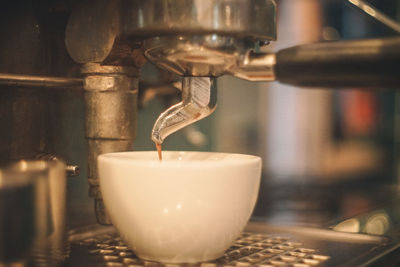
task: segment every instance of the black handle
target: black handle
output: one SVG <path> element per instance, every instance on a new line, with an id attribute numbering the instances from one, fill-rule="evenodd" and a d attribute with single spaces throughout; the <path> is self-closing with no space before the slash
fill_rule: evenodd
<path id="1" fill-rule="evenodd" d="M 337 87 L 370 87 L 374 88 L 381 87 L 400 88 L 400 37 L 393 38 L 376 39 L 353 41 L 328 42 L 297 46 L 279 51 L 276 56 L 277 63 L 275 68 L 276 78 L 279 82 L 300 86 Z"/>

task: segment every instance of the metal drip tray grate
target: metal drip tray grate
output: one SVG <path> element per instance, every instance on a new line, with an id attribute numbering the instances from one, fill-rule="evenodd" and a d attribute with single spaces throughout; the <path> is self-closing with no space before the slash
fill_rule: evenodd
<path id="1" fill-rule="evenodd" d="M 121 239 L 113 227 L 91 226 L 85 229 L 80 229 L 70 234 L 71 254 L 64 266 L 83 266 L 88 267 L 95 266 L 164 267 L 194 266 L 203 267 L 231 267 L 244 266 L 273 267 L 307 267 L 322 266 L 327 267 L 336 266 L 367 266 L 394 251 L 400 248 L 400 244 L 397 239 L 359 234 L 341 233 L 326 229 L 299 227 L 276 227 L 260 222 L 252 222 L 247 225 L 246 230 L 226 252 L 221 258 L 212 261 L 194 264 L 163 264 L 158 262 L 144 261 L 138 258 Z"/>
<path id="2" fill-rule="evenodd" d="M 302 267 L 317 266 L 331 257 L 319 254 L 316 250 L 308 248 L 304 248 L 301 243 L 293 242 L 286 238 L 263 234 L 243 233 L 237 241 L 226 252 L 223 257 L 213 261 L 189 265 L 191 266 L 212 267 L 217 266 L 258 266 L 262 267 L 277 266 L 281 267 L 283 266 Z M 77 242 L 77 245 L 87 248 L 89 253 L 100 266 L 149 266 L 153 267 L 162 266 L 181 266 L 176 264 L 164 264 L 155 262 L 143 261 L 135 256 L 135 255 L 120 238 L 116 233 L 112 233 L 84 239 Z"/>

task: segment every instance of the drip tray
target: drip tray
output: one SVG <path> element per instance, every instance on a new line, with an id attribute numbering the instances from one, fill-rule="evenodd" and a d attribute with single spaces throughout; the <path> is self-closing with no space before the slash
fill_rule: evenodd
<path id="1" fill-rule="evenodd" d="M 160 267 L 165 266 L 195 266 L 206 267 L 229 266 L 252 266 L 269 267 L 273 266 L 286 267 L 333 266 L 356 266 L 367 265 L 376 261 L 399 247 L 398 243 L 385 237 L 356 234 L 342 233 L 324 229 L 297 227 L 273 227 L 260 222 L 251 222 L 239 238 L 226 252 L 223 257 L 213 261 L 194 264 L 165 264 L 141 260 L 131 251 L 119 236 L 114 227 L 93 226 L 75 231 L 70 235 L 71 247 L 71 255 L 66 266 L 138 266 Z"/>

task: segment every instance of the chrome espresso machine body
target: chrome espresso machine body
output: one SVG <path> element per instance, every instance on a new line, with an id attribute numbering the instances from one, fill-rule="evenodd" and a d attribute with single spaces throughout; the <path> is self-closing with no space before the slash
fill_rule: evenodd
<path id="1" fill-rule="evenodd" d="M 216 79 L 225 74 L 251 81 L 278 81 L 299 86 L 340 87 L 360 86 L 373 88 L 400 87 L 400 38 L 394 38 L 310 44 L 282 50 L 276 53 L 260 52 L 270 42 L 276 40 L 277 6 L 275 0 L 126 0 L 44 1 L 40 3 L 20 0 L 8 3 L 1 11 L 0 72 L 0 128 L 0 161 L 37 158 L 50 159 L 61 158 L 67 162 L 67 170 L 70 175 L 77 175 L 80 167 L 82 176 L 88 176 L 89 194 L 95 204 L 86 195 L 87 181 L 80 178 L 71 178 L 68 183 L 69 225 L 73 228 L 93 223 L 110 224 L 100 193 L 97 170 L 97 156 L 102 153 L 132 150 L 136 132 L 140 90 L 139 86 L 140 70 L 147 60 L 168 72 L 182 76 L 182 101 L 166 110 L 155 122 L 151 137 L 156 144 L 161 144 L 167 136 L 211 114 L 217 105 Z M 330 266 L 349 261 L 350 256 L 343 255 L 330 261 L 329 249 L 318 254 L 314 248 L 305 248 L 287 239 L 301 235 L 307 246 L 314 246 L 313 235 L 328 248 L 330 244 L 344 244 L 351 251 L 357 251 L 361 254 L 373 251 L 368 258 L 357 258 L 356 262 L 361 264 L 397 248 L 397 243 L 391 239 L 383 239 L 359 235 L 334 235 L 329 230 L 313 231 L 298 228 L 286 230 L 254 224 L 247 229 L 260 234 L 246 236 L 230 251 L 243 250 L 246 242 L 254 242 L 246 249 L 257 251 L 257 241 L 266 240 L 274 247 L 270 254 L 280 251 L 286 254 L 288 261 L 295 255 L 301 255 L 304 266 L 319 263 Z M 116 236 L 111 227 L 99 227 L 97 234 L 103 234 L 101 238 L 86 240 L 88 234 L 75 231 L 70 239 L 79 246 L 95 247 L 102 256 L 115 264 L 139 264 L 137 259 L 131 258 L 128 250 L 117 237 L 111 243 L 105 239 Z M 80 263 L 79 258 L 71 254 L 71 267 Z M 275 231 L 284 237 L 265 236 L 271 231 Z M 238 258 L 229 258 L 230 262 L 239 263 Z M 281 262 L 285 262 L 283 255 L 278 255 Z M 221 262 L 211 264 L 226 264 Z"/>

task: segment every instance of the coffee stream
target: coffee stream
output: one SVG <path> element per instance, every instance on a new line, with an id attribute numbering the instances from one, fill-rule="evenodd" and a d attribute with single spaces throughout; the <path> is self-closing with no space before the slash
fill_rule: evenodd
<path id="1" fill-rule="evenodd" d="M 162 158 L 162 144 L 156 144 L 156 146 L 158 153 L 158 157 L 161 162 Z"/>

